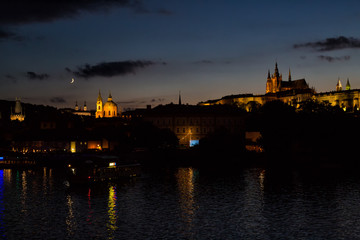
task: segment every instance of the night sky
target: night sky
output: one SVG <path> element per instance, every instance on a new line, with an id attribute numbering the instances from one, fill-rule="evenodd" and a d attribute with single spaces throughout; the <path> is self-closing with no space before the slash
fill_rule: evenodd
<path id="1" fill-rule="evenodd" d="M 293 80 L 303 78 L 319 92 L 334 90 L 339 77 L 344 87 L 348 77 L 353 88 L 360 88 L 360 1 L 307 1 L 223 0 L 82 0 L 74 1 L 4 0 L 0 6 L 0 99 L 13 100 L 20 96 L 23 102 L 63 107 L 74 107 L 76 100 L 81 107 L 86 100 L 88 108 L 94 109 L 99 89 L 105 101 L 110 91 L 115 102 L 123 109 L 177 102 L 180 90 L 183 103 L 195 104 L 201 101 L 219 98 L 225 95 L 247 93 L 264 94 L 268 69 L 273 73 L 276 60 L 285 81 L 290 67 Z M 72 77 L 76 81 L 70 84 Z"/>

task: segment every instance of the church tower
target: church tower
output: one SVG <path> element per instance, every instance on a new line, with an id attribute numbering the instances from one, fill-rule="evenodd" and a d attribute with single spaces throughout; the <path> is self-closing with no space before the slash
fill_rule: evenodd
<path id="1" fill-rule="evenodd" d="M 351 90 L 351 86 L 349 82 L 349 77 L 347 80 L 346 86 L 346 90 Z"/>
<path id="2" fill-rule="evenodd" d="M 338 78 L 338 81 L 336 87 L 336 91 L 342 91 L 342 85 L 340 81 L 340 78 Z"/>
<path id="3" fill-rule="evenodd" d="M 277 63 L 277 61 L 275 65 L 275 70 L 274 74 L 272 78 L 273 86 L 273 90 L 274 94 L 275 92 L 279 92 L 281 87 L 282 76 L 283 75 L 279 74 Z"/>
<path id="4" fill-rule="evenodd" d="M 104 116 L 103 107 L 103 103 L 100 91 L 99 89 L 98 99 L 97 97 L 97 102 L 96 106 L 97 104 L 96 113 L 96 118 L 102 118 Z"/>
<path id="5" fill-rule="evenodd" d="M 282 76 L 279 72 L 277 64 L 277 62 L 276 61 L 275 67 L 274 74 L 273 73 L 270 78 L 270 70 L 268 73 L 267 84 L 266 90 L 266 93 L 274 93 L 279 92 L 281 88 Z"/>
<path id="6" fill-rule="evenodd" d="M 79 111 L 79 105 L 78 107 L 77 100 L 75 106 L 75 111 Z"/>
<path id="7" fill-rule="evenodd" d="M 289 74 L 288 81 L 291 82 L 291 72 L 289 67 Z"/>
<path id="8" fill-rule="evenodd" d="M 271 93 L 272 91 L 273 86 L 272 83 L 270 75 L 270 70 L 268 70 L 268 74 L 266 86 L 266 93 Z"/>
<path id="9" fill-rule="evenodd" d="M 13 113 L 11 109 L 11 112 L 10 117 L 11 121 L 17 120 L 21 122 L 22 120 L 23 122 L 25 118 L 25 114 L 23 112 L 20 100 L 20 98 L 16 98 L 15 107 L 14 111 Z"/>

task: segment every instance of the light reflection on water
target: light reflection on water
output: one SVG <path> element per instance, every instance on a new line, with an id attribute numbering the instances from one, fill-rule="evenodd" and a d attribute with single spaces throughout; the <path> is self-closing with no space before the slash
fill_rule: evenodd
<path id="1" fill-rule="evenodd" d="M 116 187 L 114 186 L 109 186 L 108 208 L 108 215 L 109 221 L 108 219 L 107 227 L 109 234 L 108 240 L 109 239 L 114 239 L 114 234 L 117 228 L 117 221 L 116 202 L 117 199 L 116 194 Z"/>
<path id="2" fill-rule="evenodd" d="M 105 183 L 94 186 L 79 186 L 68 188 L 63 185 L 64 175 L 51 169 L 28 170 L 0 170 L 0 235 L 4 239 L 90 239 L 360 239 L 360 228 L 358 221 L 360 217 L 360 180 L 356 173 L 348 173 L 320 171 L 306 172 L 292 170 L 278 171 L 271 169 L 241 169 L 235 174 L 224 173 L 216 176 L 206 171 L 192 168 L 181 168 L 174 170 L 158 171 L 145 173 L 143 178 L 125 182 Z"/>
<path id="3" fill-rule="evenodd" d="M 178 189 L 180 197 L 181 216 L 184 222 L 186 229 L 183 230 L 190 234 L 188 238 L 193 238 L 192 233 L 194 216 L 196 208 L 194 197 L 195 185 L 194 187 L 195 181 L 195 174 L 198 172 L 192 168 L 179 168 L 175 175 L 176 177 Z"/>
<path id="4" fill-rule="evenodd" d="M 66 200 L 67 205 L 68 209 L 68 213 L 66 217 L 66 223 L 67 227 L 66 228 L 68 237 L 69 236 L 73 236 L 76 229 L 76 223 L 74 217 L 73 203 L 71 195 L 67 195 Z"/>

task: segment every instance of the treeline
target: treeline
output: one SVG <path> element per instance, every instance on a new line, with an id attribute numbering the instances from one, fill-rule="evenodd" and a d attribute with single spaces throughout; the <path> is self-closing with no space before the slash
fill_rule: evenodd
<path id="1" fill-rule="evenodd" d="M 255 117 L 262 136 L 259 142 L 263 147 L 268 155 L 273 159 L 298 159 L 301 161 L 312 161 L 316 160 L 320 161 L 341 162 L 352 162 L 357 161 L 356 157 L 358 149 L 358 143 L 357 139 L 360 133 L 359 115 L 355 113 L 345 113 L 340 107 L 309 100 L 302 104 L 301 108 L 297 109 L 282 102 L 278 101 L 274 101 L 267 103 L 260 108 Z"/>

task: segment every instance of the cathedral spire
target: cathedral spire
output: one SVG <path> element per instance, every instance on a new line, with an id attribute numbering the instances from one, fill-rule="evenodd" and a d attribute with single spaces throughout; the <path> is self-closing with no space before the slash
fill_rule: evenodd
<path id="1" fill-rule="evenodd" d="M 347 78 L 346 89 L 347 90 L 351 90 L 351 86 L 349 82 L 349 78 Z"/>
<path id="2" fill-rule="evenodd" d="M 179 91 L 179 97 L 178 104 L 181 105 L 182 104 L 181 101 L 181 91 Z"/>
<path id="3" fill-rule="evenodd" d="M 275 77 L 279 77 L 279 74 L 277 62 L 276 62 L 275 66 L 275 70 L 274 75 Z"/>
<path id="4" fill-rule="evenodd" d="M 336 91 L 342 91 L 342 85 L 340 81 L 340 78 L 338 78 L 338 81 L 336 87 Z"/>
<path id="5" fill-rule="evenodd" d="M 288 80 L 290 83 L 291 79 L 291 71 L 289 67 L 289 75 Z"/>
<path id="6" fill-rule="evenodd" d="M 77 101 L 76 100 L 75 107 L 75 111 L 78 111 L 79 109 Z"/>
<path id="7" fill-rule="evenodd" d="M 100 90 L 99 88 L 99 92 L 98 96 L 97 101 L 102 101 L 101 92 L 100 94 Z"/>
<path id="8" fill-rule="evenodd" d="M 108 101 L 111 101 L 112 99 L 111 91 L 109 91 L 109 94 Z"/>
<path id="9" fill-rule="evenodd" d="M 270 79 L 270 70 L 268 70 L 268 75 L 267 79 Z"/>

